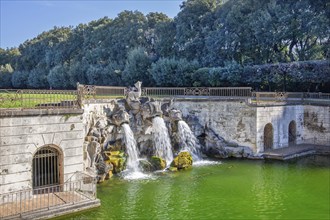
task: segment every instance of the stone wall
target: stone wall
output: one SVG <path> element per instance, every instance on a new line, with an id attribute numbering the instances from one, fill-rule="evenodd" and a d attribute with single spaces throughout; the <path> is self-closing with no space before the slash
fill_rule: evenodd
<path id="1" fill-rule="evenodd" d="M 300 105 L 293 106 L 275 106 L 261 107 L 257 107 L 256 121 L 257 121 L 256 131 L 257 137 L 257 152 L 264 152 L 264 130 L 265 126 L 269 123 L 273 126 L 273 136 L 274 138 L 273 149 L 287 147 L 289 143 L 289 125 L 291 121 L 295 121 L 296 125 L 296 143 L 298 144 L 303 143 L 303 122 L 304 106 Z"/>
<path id="2" fill-rule="evenodd" d="M 173 107 L 182 111 L 184 117 L 191 116 L 196 117 L 201 125 L 205 127 L 206 126 L 214 131 L 218 135 L 234 145 L 238 145 L 250 147 L 255 153 L 256 149 L 256 109 L 245 104 L 245 101 L 218 100 L 214 99 L 209 101 L 205 100 L 181 99 L 175 101 Z M 196 133 L 196 129 L 192 128 L 195 131 Z M 199 135 L 197 132 L 195 135 Z"/>
<path id="3" fill-rule="evenodd" d="M 31 110 L 27 111 L 13 111 L 7 110 L 6 114 L 1 114 L 0 120 L 0 194 L 6 193 L 19 190 L 32 188 L 32 163 L 33 157 L 39 148 L 49 145 L 58 148 L 63 154 L 63 175 L 62 180 L 65 181 L 72 176 L 77 171 L 84 171 L 82 146 L 84 139 L 84 129 L 82 121 L 82 110 L 51 111 Z"/>
<path id="4" fill-rule="evenodd" d="M 264 129 L 269 122 L 273 128 L 273 149 L 281 148 L 289 146 L 289 126 L 290 122 L 294 121 L 296 128 L 296 134 L 295 144 L 309 144 L 330 145 L 330 107 L 323 106 L 298 105 L 257 107 L 247 106 L 244 102 L 224 100 L 210 100 L 210 101 L 198 99 L 181 99 L 175 101 L 173 106 L 183 112 L 183 116 L 186 117 L 189 115 L 198 119 L 200 127 L 192 128 L 196 135 L 202 134 L 201 127 L 209 126 L 215 133 L 229 142 L 240 145 L 250 147 L 256 153 L 262 153 L 264 150 Z"/>
<path id="5" fill-rule="evenodd" d="M 63 155 L 63 181 L 67 180 L 77 171 L 85 171 L 86 165 L 86 149 L 84 149 L 84 139 L 93 123 L 93 117 L 106 117 L 108 113 L 114 109 L 115 101 L 108 100 L 103 102 L 85 103 L 83 109 L 59 111 L 43 110 L 8 110 L 0 112 L 0 194 L 19 190 L 32 188 L 32 162 L 34 154 L 42 147 L 49 145 L 58 148 Z M 301 105 L 289 106 L 255 107 L 247 105 L 244 101 L 215 99 L 194 99 L 185 98 L 175 100 L 171 108 L 180 109 L 185 120 L 193 118 L 192 129 L 197 136 L 203 134 L 203 129 L 208 128 L 231 145 L 247 146 L 257 153 L 264 151 L 264 128 L 269 123 L 273 126 L 274 148 L 280 148 L 288 146 L 289 138 L 289 125 L 293 120 L 296 125 L 296 143 L 310 143 L 326 145 L 330 145 L 330 107 Z"/>
<path id="6" fill-rule="evenodd" d="M 330 146 L 330 107 L 328 106 L 314 106 L 306 105 L 305 107 L 304 105 L 303 119 L 304 137 L 304 141 L 307 143 L 312 143 L 322 145 L 326 145 Z"/>

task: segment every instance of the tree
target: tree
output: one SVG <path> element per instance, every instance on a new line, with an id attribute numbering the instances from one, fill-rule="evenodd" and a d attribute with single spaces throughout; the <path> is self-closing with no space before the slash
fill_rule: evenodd
<path id="1" fill-rule="evenodd" d="M 170 20 L 171 21 L 162 22 L 157 24 L 156 27 L 155 32 L 155 36 L 154 41 L 155 39 L 154 47 L 157 58 L 162 57 L 162 58 L 175 56 L 176 52 L 175 45 L 175 41 L 176 29 L 174 21 Z"/>
<path id="2" fill-rule="evenodd" d="M 126 10 L 120 13 L 119 13 L 117 17 L 113 20 L 109 26 L 109 34 L 107 39 L 105 43 L 108 45 L 111 52 L 109 55 L 109 59 L 113 60 L 117 60 L 125 63 L 127 56 L 129 51 L 139 46 L 146 46 L 145 30 L 147 29 L 147 20 L 145 16 L 141 12 L 137 11 L 128 11 Z"/>
<path id="3" fill-rule="evenodd" d="M 180 57 L 183 57 L 189 60 L 193 60 L 196 59 L 200 61 L 203 55 L 204 47 L 204 39 L 210 29 L 212 22 L 211 15 L 215 9 L 217 5 L 217 0 L 187 0 L 182 3 L 181 8 L 182 10 L 180 11 L 175 19 L 176 29 L 176 41 Z"/>
<path id="4" fill-rule="evenodd" d="M 84 58 L 81 62 L 79 61 L 74 62 L 68 67 L 67 74 L 68 80 L 71 88 L 75 88 L 77 84 L 78 83 L 82 84 L 86 84 L 88 83 L 86 75 L 87 70 L 89 65 L 85 59 Z"/>
<path id="5" fill-rule="evenodd" d="M 12 84 L 13 87 L 16 88 L 21 88 L 19 89 L 27 88 L 28 82 L 29 72 L 27 71 L 17 71 L 13 72 L 11 80 Z"/>
<path id="6" fill-rule="evenodd" d="M 110 63 L 106 66 L 105 67 L 103 72 L 102 73 L 102 79 L 103 84 L 101 85 L 113 86 L 117 86 L 124 85 L 124 83 L 122 80 L 122 70 L 121 72 L 122 67 L 115 61 L 111 61 L 111 60 L 107 62 Z"/>
<path id="7" fill-rule="evenodd" d="M 192 86 L 193 82 L 192 77 L 194 71 L 199 68 L 198 62 L 194 61 L 190 61 L 190 62 L 185 59 L 165 58 L 160 58 L 157 62 L 152 64 L 151 73 L 155 81 L 157 86 Z"/>
<path id="8" fill-rule="evenodd" d="M 59 89 L 66 89 L 70 87 L 70 83 L 68 80 L 67 73 L 68 69 L 67 65 L 61 65 L 59 64 L 50 70 L 49 74 L 47 76 L 47 80 L 50 87 L 50 88 Z"/>
<path id="9" fill-rule="evenodd" d="M 124 71 L 123 72 L 122 78 L 125 85 L 131 85 L 138 81 L 142 81 L 145 87 L 146 86 L 150 86 L 154 84 L 154 83 L 153 79 L 150 73 L 151 61 L 148 55 L 143 47 L 138 47 L 129 52 Z"/>
<path id="10" fill-rule="evenodd" d="M 88 84 L 93 85 L 102 85 L 102 81 L 103 81 L 102 77 L 103 73 L 102 75 L 103 70 L 102 66 L 98 65 L 90 65 L 87 70 L 86 75 L 86 79 L 87 77 Z"/>
<path id="11" fill-rule="evenodd" d="M 4 65 L 0 65 L 0 88 L 11 88 L 12 86 L 11 80 L 13 71 L 13 69 L 10 64 L 6 64 Z"/>
<path id="12" fill-rule="evenodd" d="M 37 68 L 34 69 L 30 71 L 32 72 L 29 73 L 28 82 L 28 87 L 32 88 L 43 89 L 49 88 L 49 85 L 47 80 L 47 76 L 48 72 L 46 73 L 43 69 Z"/>

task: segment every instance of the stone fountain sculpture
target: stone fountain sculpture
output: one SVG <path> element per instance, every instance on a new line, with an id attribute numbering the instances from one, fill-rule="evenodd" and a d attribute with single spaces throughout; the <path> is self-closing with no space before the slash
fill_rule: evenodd
<path id="1" fill-rule="evenodd" d="M 102 153 L 103 145 L 109 133 L 109 129 L 106 117 L 94 117 L 86 137 L 85 138 L 84 146 L 85 152 L 85 161 L 87 161 L 87 170 L 98 177 L 98 181 L 103 181 L 109 174 L 112 169 L 111 164 L 106 164 L 103 157 Z"/>
<path id="2" fill-rule="evenodd" d="M 98 112 L 90 112 L 84 147 L 85 148 L 86 166 L 96 174 L 100 182 L 114 173 L 118 173 L 125 169 L 126 165 L 130 169 L 135 166 L 141 166 L 136 163 L 131 163 L 133 158 L 133 160 L 142 162 L 141 157 L 148 158 L 142 163 L 146 171 L 162 170 L 173 161 L 172 147 L 176 140 L 171 142 L 171 137 L 175 137 L 177 133 L 178 122 L 183 120 L 181 111 L 172 108 L 173 99 L 168 102 L 162 103 L 151 98 L 141 97 L 142 93 L 142 83 L 139 81 L 134 84 L 134 88 L 127 89 L 126 99 L 122 100 L 114 100 L 103 109 L 101 114 Z M 138 153 L 133 156 L 131 155 L 133 144 Z M 163 150 L 168 153 L 163 154 Z M 167 138 L 169 141 L 163 141 Z M 163 139 L 164 136 L 168 136 L 164 139 Z"/>
<path id="3" fill-rule="evenodd" d="M 130 110 L 134 115 L 138 113 L 140 108 L 140 99 L 142 92 L 141 85 L 142 87 L 142 82 L 139 81 L 134 84 L 135 88 L 133 88 L 129 89 L 126 95 L 126 99 L 127 105 L 128 105 Z"/>

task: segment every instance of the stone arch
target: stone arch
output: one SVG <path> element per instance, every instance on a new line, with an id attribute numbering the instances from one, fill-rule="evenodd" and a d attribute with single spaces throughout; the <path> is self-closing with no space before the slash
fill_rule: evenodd
<path id="1" fill-rule="evenodd" d="M 289 124 L 288 129 L 288 143 L 290 147 L 290 145 L 294 145 L 296 144 L 297 132 L 296 123 L 293 119 Z"/>
<path id="2" fill-rule="evenodd" d="M 59 185 L 63 183 L 63 154 L 62 150 L 58 147 L 54 145 L 44 145 L 37 150 L 34 154 L 32 162 L 32 185 L 34 193 L 45 193 L 50 190 L 54 191 L 54 190 L 58 191 L 61 187 Z"/>
<path id="3" fill-rule="evenodd" d="M 269 123 L 265 125 L 264 130 L 264 150 L 266 150 L 273 149 L 274 139 L 274 132 L 273 125 L 270 123 Z"/>

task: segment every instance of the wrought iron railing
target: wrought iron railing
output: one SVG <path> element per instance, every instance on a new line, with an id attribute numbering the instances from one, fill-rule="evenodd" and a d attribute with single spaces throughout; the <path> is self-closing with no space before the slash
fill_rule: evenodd
<path id="1" fill-rule="evenodd" d="M 315 104 L 330 105 L 330 93 L 312 93 L 290 92 L 252 92 L 252 87 L 143 87 L 140 91 L 142 96 L 160 98 L 169 97 L 167 98 L 178 97 L 202 97 L 204 98 L 219 97 L 234 99 L 245 99 L 251 105 L 258 106 L 275 105 L 298 104 Z M 77 90 L 73 91 L 65 90 L 0 90 L 0 111 L 4 109 L 16 108 L 27 109 L 36 108 L 40 109 L 45 108 L 80 108 L 85 100 L 93 100 L 93 101 L 118 98 L 124 98 L 132 89 L 126 87 L 106 86 L 84 85 L 78 84 Z"/>
<path id="2" fill-rule="evenodd" d="M 144 87 L 146 88 L 142 88 L 142 96 L 157 97 L 167 97 L 178 96 L 182 96 L 186 95 L 185 88 L 181 87 Z"/>
<path id="3" fill-rule="evenodd" d="M 86 85 L 78 84 L 77 87 L 79 98 L 78 96 L 78 100 L 79 104 L 82 100 L 95 99 L 106 99 L 120 97 L 124 97 L 126 93 L 127 88 L 125 87 L 108 86 L 104 86 Z"/>
<path id="4" fill-rule="evenodd" d="M 330 105 L 330 93 L 314 93 L 292 92 L 251 92 L 252 96 L 249 100 L 249 103 L 252 105 L 262 106 L 275 105 L 299 104 L 311 104 L 326 105 Z"/>
<path id="5" fill-rule="evenodd" d="M 250 97 L 251 95 L 251 87 L 196 87 L 147 87 L 142 89 L 142 95 L 149 96 L 162 97 L 185 96 L 209 96 L 226 97 L 230 96 L 235 97 Z"/>
<path id="6" fill-rule="evenodd" d="M 158 97 L 163 97 L 186 96 L 202 96 L 235 97 L 250 97 L 252 91 L 251 87 L 197 87 L 142 87 L 141 90 L 141 96 Z M 78 93 L 82 100 L 95 99 L 102 99 L 118 97 L 125 97 L 130 90 L 129 88 L 125 87 L 105 86 L 83 85 L 78 85 Z M 135 92 L 138 92 L 137 88 Z"/>
<path id="7" fill-rule="evenodd" d="M 84 173 L 76 173 L 75 177 L 62 184 L 54 185 L 45 187 L 41 187 L 37 189 L 31 189 L 8 193 L 0 195 L 0 219 L 15 218 L 23 217 L 21 215 L 28 215 L 36 212 L 45 211 L 75 204 L 85 203 L 87 201 L 92 201 L 96 200 L 96 180 L 95 178 Z"/>
<path id="8" fill-rule="evenodd" d="M 0 109 L 21 108 L 26 108 L 31 109 L 36 108 L 40 109 L 43 108 L 78 108 L 77 95 L 77 90 L 0 90 Z"/>

